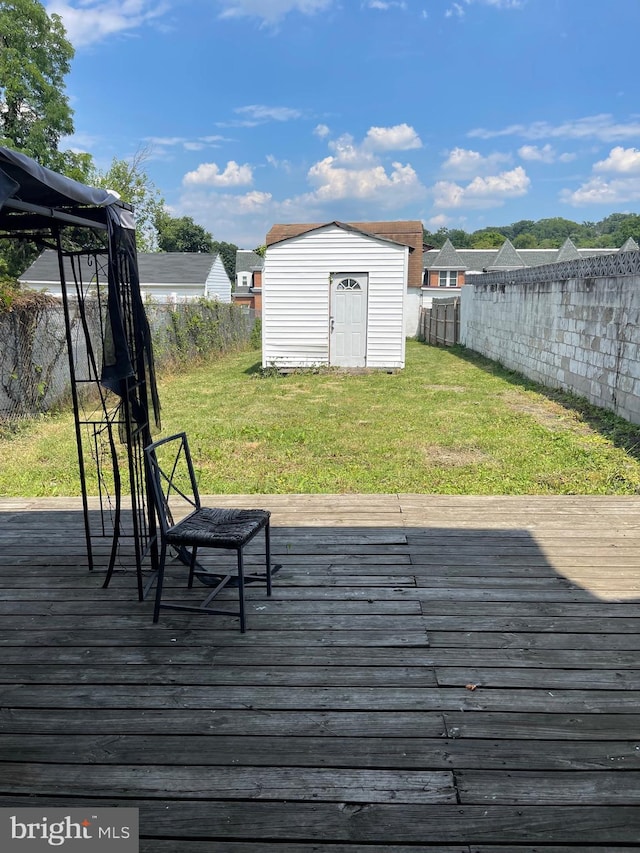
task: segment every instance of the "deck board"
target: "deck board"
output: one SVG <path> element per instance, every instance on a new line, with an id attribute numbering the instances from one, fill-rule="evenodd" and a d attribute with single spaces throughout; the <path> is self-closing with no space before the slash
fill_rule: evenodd
<path id="1" fill-rule="evenodd" d="M 270 601 L 259 587 L 248 588 L 248 633 L 240 635 L 236 617 L 163 612 L 158 626 L 151 623 L 152 601 L 137 602 L 135 575 L 124 543 L 110 589 L 101 589 L 109 543 L 95 547 L 96 570 L 88 572 L 80 504 L 77 499 L 0 499 L 0 806 L 132 806 L 140 808 L 141 853 L 498 853 L 620 852 L 640 845 L 640 497 L 497 497 L 401 495 L 283 495 L 216 497 L 219 506 L 264 506 L 272 511 L 274 560 L 283 564 Z M 182 567 L 170 568 L 166 592 L 184 598 Z M 247 556 L 250 567 L 261 562 L 257 543 Z"/>

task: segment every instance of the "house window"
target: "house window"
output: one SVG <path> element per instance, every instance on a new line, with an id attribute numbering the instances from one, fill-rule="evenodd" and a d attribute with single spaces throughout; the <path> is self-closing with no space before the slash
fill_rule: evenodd
<path id="1" fill-rule="evenodd" d="M 354 279 L 348 278 L 341 280 L 337 286 L 337 290 L 361 290 L 361 287 L 358 281 Z"/>
<path id="2" fill-rule="evenodd" d="M 458 272 L 449 270 L 440 270 L 439 273 L 439 287 L 458 287 Z"/>

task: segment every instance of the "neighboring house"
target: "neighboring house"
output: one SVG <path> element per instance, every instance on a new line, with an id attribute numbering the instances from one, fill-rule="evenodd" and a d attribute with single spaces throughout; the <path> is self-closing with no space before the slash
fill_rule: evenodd
<path id="1" fill-rule="evenodd" d="M 264 263 L 263 257 L 251 250 L 236 250 L 236 267 L 235 286 L 232 296 L 234 302 L 249 309 L 254 309 L 259 316 L 262 308 L 262 274 Z"/>
<path id="2" fill-rule="evenodd" d="M 422 280 L 423 231 L 421 222 L 391 222 L 343 223 L 334 221 L 323 224 L 275 225 L 268 233 L 263 275 L 263 367 L 275 366 L 283 369 L 321 365 L 391 369 L 405 367 L 405 313 L 410 289 L 419 297 Z"/>
<path id="3" fill-rule="evenodd" d="M 561 262 L 616 252 L 638 250 L 638 245 L 631 237 L 620 249 L 602 248 L 577 248 L 571 240 L 567 239 L 559 249 L 516 249 L 510 241 L 506 240 L 500 248 L 490 249 L 455 249 L 450 240 L 446 241 L 442 248 L 429 250 L 423 256 L 425 270 L 423 296 L 428 298 L 434 295 L 436 288 L 451 296 L 451 289 L 459 290 L 465 283 L 471 283 L 473 275 L 485 272 L 504 271 Z"/>
<path id="4" fill-rule="evenodd" d="M 219 254 L 195 253 L 138 253 L 138 267 L 142 296 L 160 302 L 177 303 L 205 297 L 227 303 L 231 303 L 231 283 Z M 57 253 L 52 250 L 45 250 L 18 280 L 23 284 L 34 289 L 45 290 L 58 298 L 62 296 Z M 86 286 L 95 280 L 96 270 L 84 257 L 80 262 L 79 269 Z M 66 268 L 65 275 L 69 289 L 69 295 L 73 298 L 73 285 L 74 279 L 69 259 L 65 259 Z M 106 279 L 106 268 L 97 273 Z"/>

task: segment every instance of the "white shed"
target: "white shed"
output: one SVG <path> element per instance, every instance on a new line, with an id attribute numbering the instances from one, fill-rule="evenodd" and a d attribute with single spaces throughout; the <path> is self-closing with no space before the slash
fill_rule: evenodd
<path id="1" fill-rule="evenodd" d="M 321 225 L 274 226 L 269 233 L 263 273 L 262 367 L 295 368 L 323 365 L 388 369 L 403 368 L 405 363 L 405 336 L 404 315 L 409 269 L 410 240 L 405 242 L 372 232 L 375 226 L 385 234 L 394 223 L 370 223 L 371 231 L 338 221 Z M 419 239 L 422 240 L 422 227 L 419 222 Z"/>

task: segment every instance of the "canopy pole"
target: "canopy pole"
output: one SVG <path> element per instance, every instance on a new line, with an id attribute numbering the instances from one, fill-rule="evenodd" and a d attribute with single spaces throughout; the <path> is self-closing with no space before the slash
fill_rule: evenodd
<path id="1" fill-rule="evenodd" d="M 67 345 L 71 391 L 73 406 L 81 488 L 85 534 L 89 570 L 93 572 L 94 566 L 86 483 L 86 474 L 82 450 L 82 433 L 79 420 L 79 402 L 77 390 L 75 365 L 69 306 L 63 256 L 63 251 L 59 226 L 55 225 L 53 228 L 55 232 L 65 323 L 65 332 Z"/>

